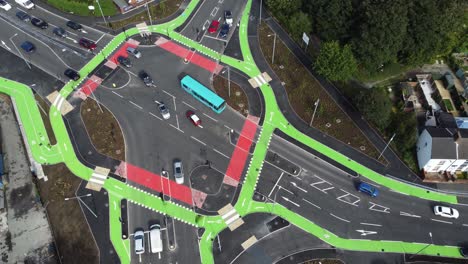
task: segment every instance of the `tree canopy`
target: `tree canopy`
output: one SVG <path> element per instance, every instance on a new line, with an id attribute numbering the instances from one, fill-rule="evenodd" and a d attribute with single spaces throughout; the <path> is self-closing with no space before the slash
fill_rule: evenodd
<path id="1" fill-rule="evenodd" d="M 380 88 L 371 88 L 373 89 L 364 90 L 355 96 L 354 101 L 361 112 L 366 118 L 374 124 L 381 129 L 384 129 L 389 123 L 392 114 L 391 109 L 391 103 L 385 91 Z"/>
<path id="2" fill-rule="evenodd" d="M 319 55 L 316 60 L 314 66 L 318 73 L 333 81 L 345 81 L 351 78 L 357 69 L 357 63 L 354 57 L 350 45 L 345 45 L 342 49 L 337 41 L 333 41 L 324 43 L 321 47 Z"/>

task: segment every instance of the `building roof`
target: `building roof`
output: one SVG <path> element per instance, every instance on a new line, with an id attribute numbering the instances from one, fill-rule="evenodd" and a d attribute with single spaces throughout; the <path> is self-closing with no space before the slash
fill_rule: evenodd
<path id="1" fill-rule="evenodd" d="M 468 129 L 460 129 L 458 132 L 460 137 L 457 141 L 458 145 L 458 159 L 468 159 Z"/>
<path id="2" fill-rule="evenodd" d="M 426 129 L 429 134 L 432 138 L 431 159 L 457 159 L 456 146 L 454 139 L 454 133 L 450 129 L 440 128 L 428 127 Z"/>
<path id="3" fill-rule="evenodd" d="M 443 128 L 455 129 L 458 128 L 457 123 L 453 115 L 449 113 L 445 112 L 436 112 L 435 114 L 437 122 L 438 127 Z"/>

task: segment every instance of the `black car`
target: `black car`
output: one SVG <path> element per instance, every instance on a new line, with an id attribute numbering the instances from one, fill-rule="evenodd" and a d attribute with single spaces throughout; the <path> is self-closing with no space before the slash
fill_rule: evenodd
<path id="1" fill-rule="evenodd" d="M 73 21 L 69 21 L 65 24 L 69 27 L 75 30 L 82 30 L 82 26 L 79 24 Z"/>
<path id="2" fill-rule="evenodd" d="M 66 69 L 64 73 L 64 75 L 71 79 L 75 81 L 79 79 L 80 79 L 80 77 L 79 73 L 72 69 Z"/>
<path id="3" fill-rule="evenodd" d="M 68 36 L 68 34 L 64 29 L 60 27 L 57 27 L 53 29 L 53 33 L 58 36 L 64 38 Z"/>
<path id="4" fill-rule="evenodd" d="M 153 81 L 151 77 L 144 71 L 142 71 L 139 73 L 139 77 L 142 79 L 146 86 L 151 86 L 153 85 Z"/>
<path id="5" fill-rule="evenodd" d="M 464 258 L 468 258 L 468 247 L 461 247 L 460 249 L 460 253 Z"/>
<path id="6" fill-rule="evenodd" d="M 48 23 L 41 19 L 34 17 L 31 20 L 31 22 L 33 25 L 42 29 L 47 29 L 48 27 Z"/>
<path id="7" fill-rule="evenodd" d="M 16 11 L 16 17 L 23 21 L 28 22 L 31 20 L 31 17 L 26 13 L 22 11 L 18 11 L 17 13 Z"/>
<path id="8" fill-rule="evenodd" d="M 226 38 L 229 32 L 230 28 L 229 24 L 226 23 L 222 25 L 219 35 L 222 38 Z"/>
<path id="9" fill-rule="evenodd" d="M 123 56 L 119 56 L 117 59 L 118 62 L 122 65 L 128 68 L 132 67 L 132 65 L 130 59 L 127 58 Z"/>

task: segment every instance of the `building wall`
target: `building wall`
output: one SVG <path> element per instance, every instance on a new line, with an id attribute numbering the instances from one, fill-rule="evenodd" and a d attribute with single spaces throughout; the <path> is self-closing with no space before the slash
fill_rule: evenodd
<path id="1" fill-rule="evenodd" d="M 431 157 L 432 145 L 432 138 L 427 131 L 428 130 L 424 130 L 420 135 L 418 139 L 417 146 L 417 155 L 419 168 L 421 169 L 425 168 L 426 164 L 430 161 Z"/>
<path id="2" fill-rule="evenodd" d="M 459 159 L 461 160 L 457 160 L 451 164 L 449 168 L 448 167 L 447 172 L 450 172 L 451 174 L 455 174 L 456 171 L 468 171 L 468 161 L 464 159 Z"/>
<path id="3" fill-rule="evenodd" d="M 423 168 L 424 172 L 429 172 L 433 173 L 442 172 L 442 173 L 448 170 L 451 166 L 456 160 L 442 159 L 430 159 Z"/>

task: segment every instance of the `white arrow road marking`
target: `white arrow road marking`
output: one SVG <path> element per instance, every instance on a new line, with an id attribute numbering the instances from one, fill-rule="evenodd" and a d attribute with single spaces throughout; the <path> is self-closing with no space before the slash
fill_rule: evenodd
<path id="1" fill-rule="evenodd" d="M 401 211 L 400 210 L 400 215 L 403 216 L 405 216 L 417 218 L 421 218 L 421 216 L 408 213 Z"/>
<path id="2" fill-rule="evenodd" d="M 377 232 L 375 231 L 359 230 L 356 230 L 356 231 L 361 233 L 361 236 L 365 236 L 373 234 L 377 234 Z"/>
<path id="3" fill-rule="evenodd" d="M 76 41 L 76 40 L 72 38 L 67 36 L 66 38 L 74 42 L 74 43 L 78 43 L 78 41 Z"/>
<path id="4" fill-rule="evenodd" d="M 10 51 L 11 51 L 11 47 L 10 49 L 2 39 L 1 43 Z"/>
<path id="5" fill-rule="evenodd" d="M 274 112 L 270 112 L 270 116 L 269 121 L 272 122 L 272 119 L 274 115 Z"/>
<path id="6" fill-rule="evenodd" d="M 288 198 L 283 196 L 281 196 L 285 201 L 289 202 L 298 207 L 300 207 L 300 205 L 292 201 Z"/>

